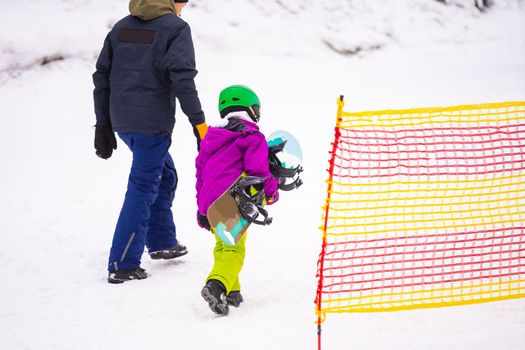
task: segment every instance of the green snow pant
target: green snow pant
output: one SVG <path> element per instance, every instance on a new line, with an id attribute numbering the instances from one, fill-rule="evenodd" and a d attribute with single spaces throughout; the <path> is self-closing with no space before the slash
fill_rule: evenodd
<path id="1" fill-rule="evenodd" d="M 216 243 L 213 253 L 214 255 L 214 264 L 212 270 L 206 280 L 214 279 L 223 283 L 226 288 L 227 294 L 231 291 L 240 291 L 239 274 L 242 269 L 245 257 L 245 244 L 247 235 L 247 231 L 236 245 L 230 246 L 224 243 L 215 235 Z"/>

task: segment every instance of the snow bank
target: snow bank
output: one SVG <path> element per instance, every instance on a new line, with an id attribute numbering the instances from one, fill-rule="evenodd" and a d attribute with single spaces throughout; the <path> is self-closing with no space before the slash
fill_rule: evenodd
<path id="1" fill-rule="evenodd" d="M 493 39 L 495 33 L 506 32 L 505 36 L 525 32 L 525 7 L 521 0 L 500 0 L 487 12 L 478 11 L 474 1 L 458 0 L 449 0 L 446 4 L 435 0 L 384 0 L 380 1 L 348 0 L 317 1 L 313 0 L 262 1 L 232 0 L 219 2 L 212 0 L 192 0 L 184 16 L 191 22 L 195 37 L 199 44 L 213 50 L 241 54 L 247 51 L 257 55 L 308 56 L 324 50 L 343 55 L 361 55 L 387 47 L 400 45 L 410 47 L 454 42 L 459 44 Z M 25 0 L 21 1 L 3 1 L 2 12 L 8 14 L 0 24 L 0 73 L 8 71 L 12 74 L 51 62 L 72 58 L 93 61 L 100 50 L 102 40 L 107 32 L 118 19 L 127 14 L 127 0 Z M 491 17 L 503 13 L 524 19 L 520 25 L 517 21 L 508 22 L 504 28 L 491 26 Z"/>

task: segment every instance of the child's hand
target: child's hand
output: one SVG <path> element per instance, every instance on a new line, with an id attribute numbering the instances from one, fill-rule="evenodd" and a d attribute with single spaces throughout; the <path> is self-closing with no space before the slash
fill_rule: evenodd
<path id="1" fill-rule="evenodd" d="M 277 190 L 272 196 L 268 196 L 266 197 L 266 201 L 268 205 L 271 205 L 278 201 L 279 197 L 279 194 Z"/>
<path id="2" fill-rule="evenodd" d="M 200 227 L 205 229 L 208 231 L 212 230 L 208 219 L 207 216 L 202 215 L 197 209 L 197 221 Z"/>

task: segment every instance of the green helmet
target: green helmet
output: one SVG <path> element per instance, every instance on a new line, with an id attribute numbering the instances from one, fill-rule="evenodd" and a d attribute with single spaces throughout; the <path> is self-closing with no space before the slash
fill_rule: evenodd
<path id="1" fill-rule="evenodd" d="M 246 111 L 254 122 L 258 122 L 260 118 L 260 100 L 253 90 L 246 86 L 240 85 L 234 85 L 226 88 L 220 93 L 219 100 L 219 111 L 222 118 L 223 118 L 229 113 L 235 111 Z"/>

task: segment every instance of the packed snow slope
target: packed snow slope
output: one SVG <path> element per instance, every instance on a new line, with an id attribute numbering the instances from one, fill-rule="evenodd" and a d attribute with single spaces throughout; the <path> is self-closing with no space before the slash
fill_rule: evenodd
<path id="1" fill-rule="evenodd" d="M 198 295 L 211 265 L 214 240 L 195 223 L 194 159 L 196 155 L 195 141 L 186 117 L 179 112 L 171 150 L 180 176 L 174 210 L 179 237 L 189 248 L 189 255 L 174 261 L 153 263 L 145 253 L 142 264 L 152 276 L 145 280 L 116 286 L 106 283 L 106 264 L 114 227 L 124 197 L 131 157 L 123 142 L 107 162 L 95 157 L 93 146 L 92 74 L 96 58 L 108 29 L 127 12 L 127 0 L 5 0 L 0 2 L 0 121 L 0 209 L 2 248 L 0 261 L 3 271 L 0 293 L 0 349 L 315 349 L 316 341 L 314 306 L 316 265 L 321 243 L 321 207 L 324 203 L 327 160 L 335 122 L 336 98 L 344 93 L 348 110 L 419 107 L 525 99 L 525 4 L 518 0 L 495 0 L 493 8 L 479 12 L 473 1 L 395 0 L 265 1 L 243 0 L 191 0 L 182 15 L 192 26 L 199 72 L 197 84 L 209 125 L 217 122 L 216 101 L 219 91 L 228 84 L 248 84 L 259 93 L 263 106 L 262 130 L 267 134 L 280 128 L 291 132 L 303 143 L 305 184 L 297 192 L 284 193 L 270 211 L 275 221 L 269 228 L 254 227 L 248 236 L 246 264 L 241 276 L 245 302 L 226 317 L 215 317 Z M 494 349 L 525 350 L 525 301 L 517 300 L 479 305 L 381 314 L 354 314 L 328 315 L 323 335 L 325 349 Z"/>

